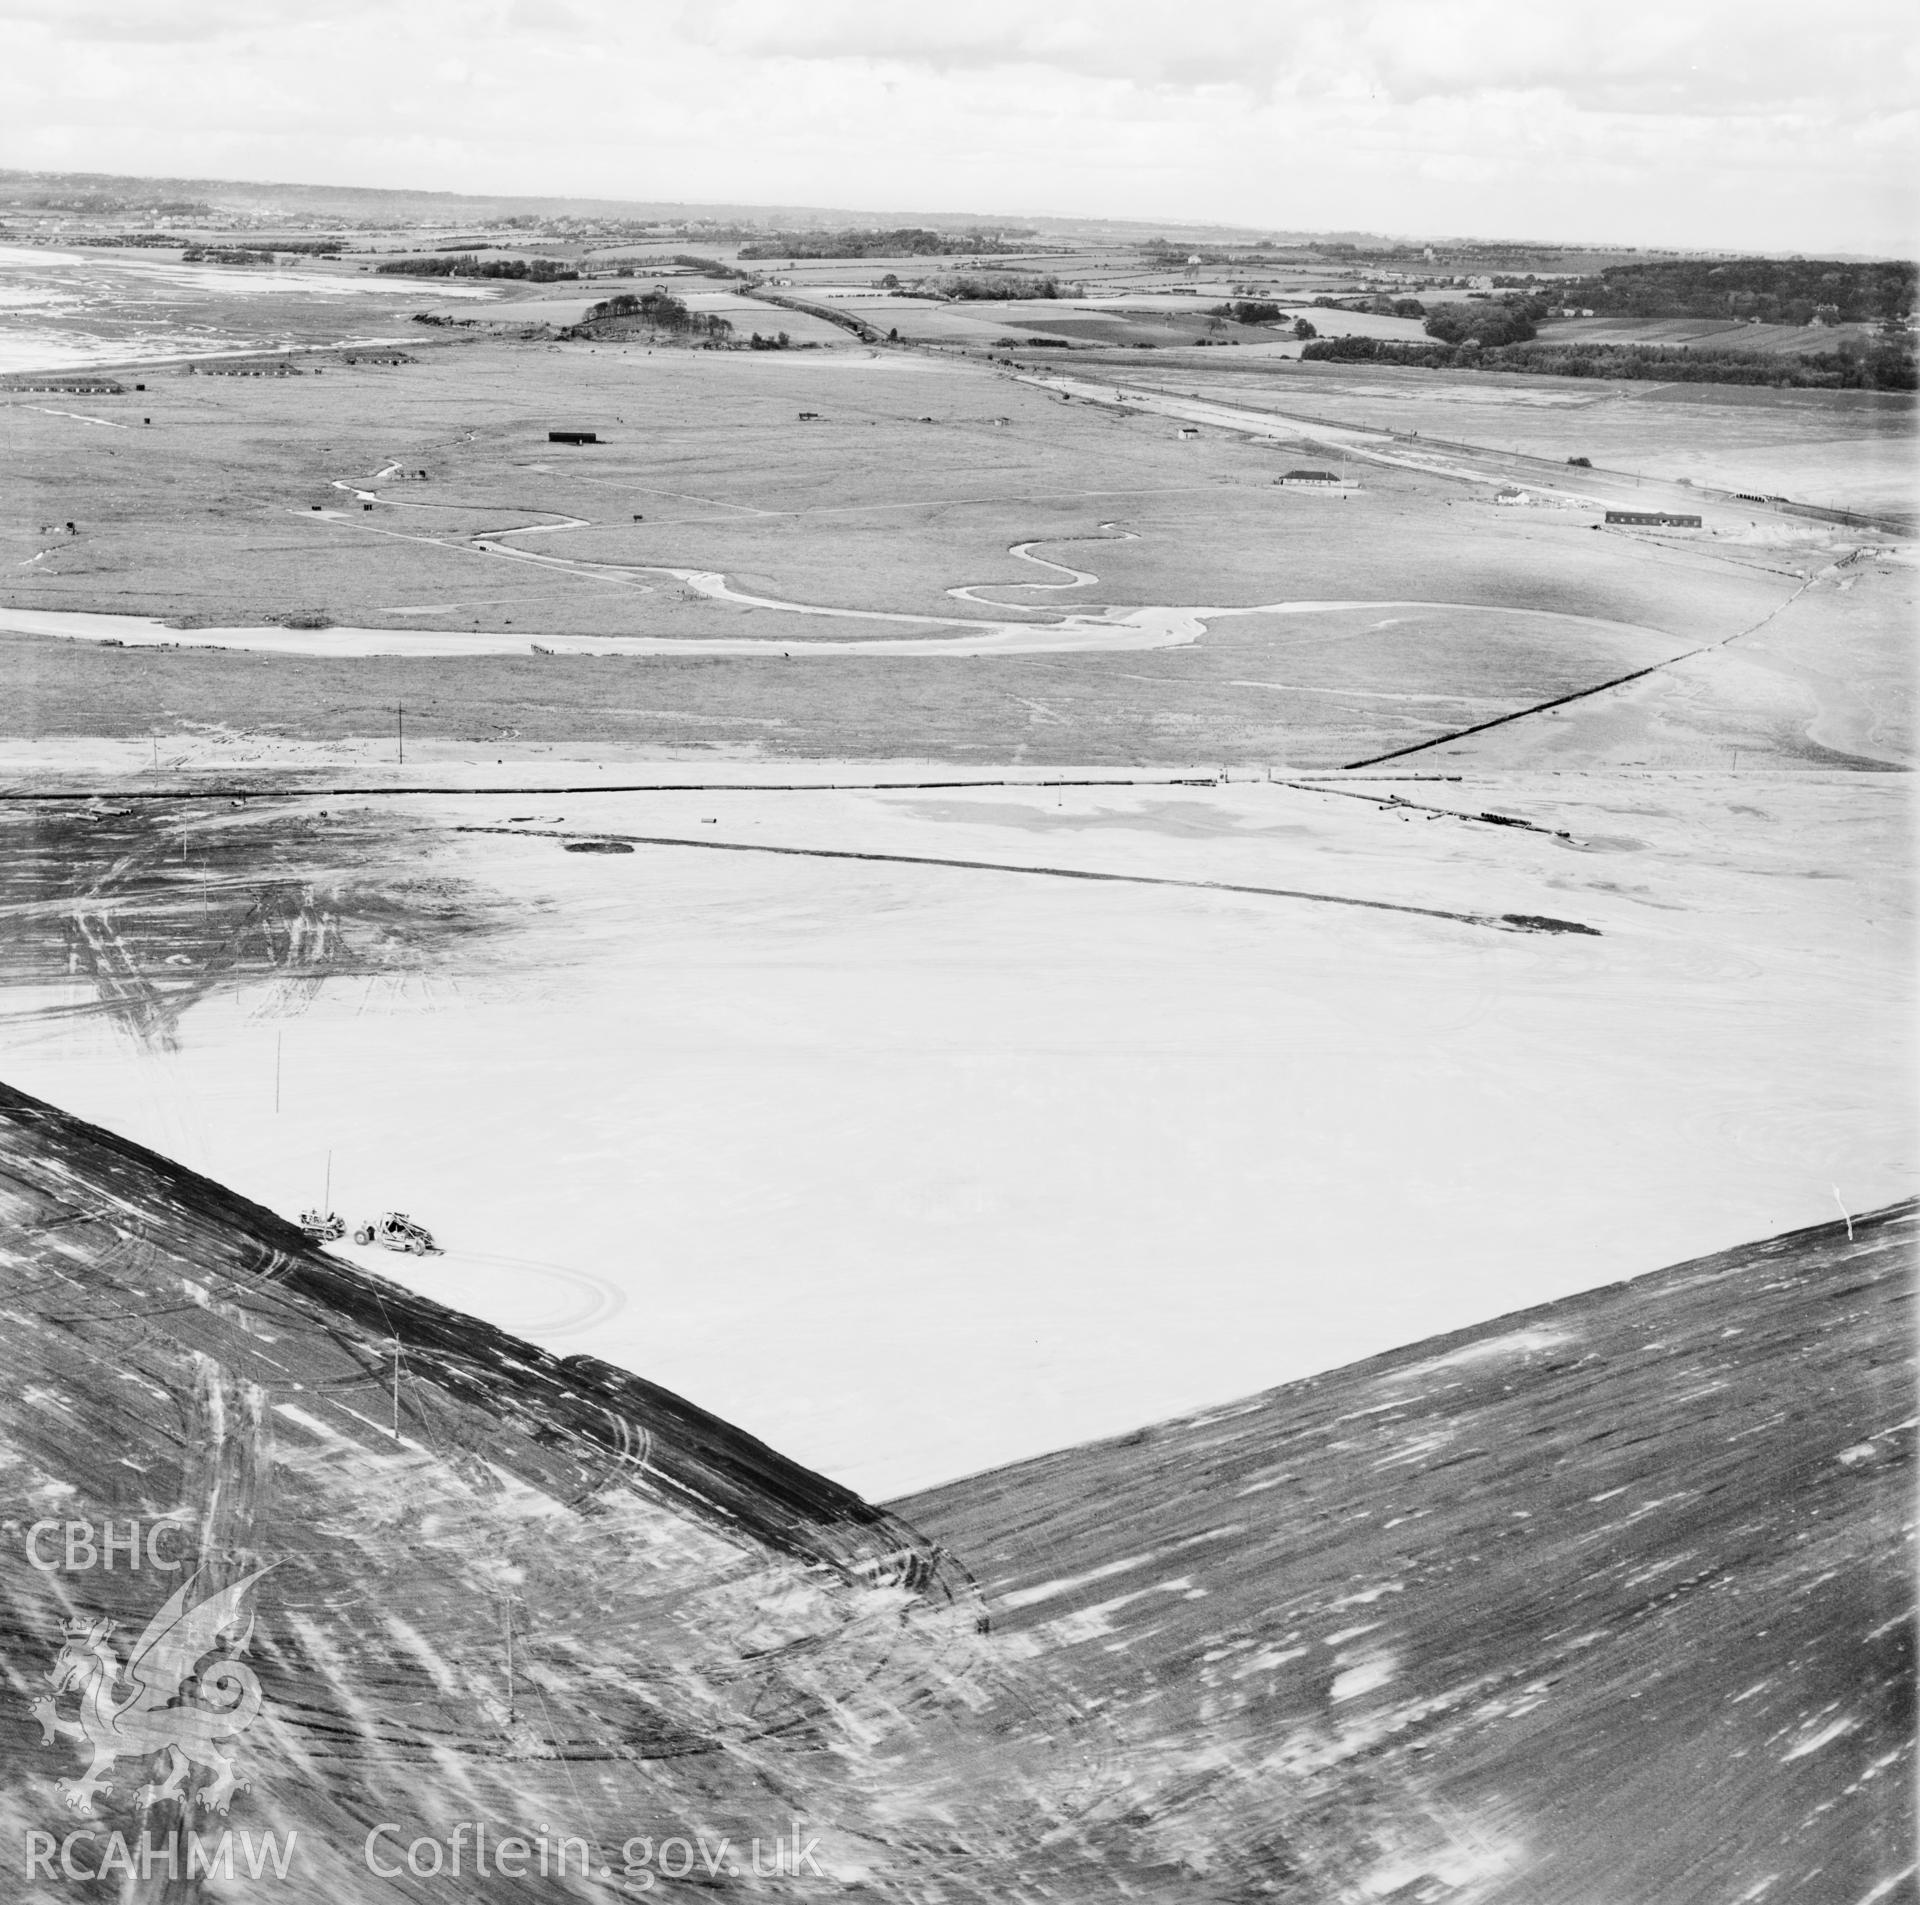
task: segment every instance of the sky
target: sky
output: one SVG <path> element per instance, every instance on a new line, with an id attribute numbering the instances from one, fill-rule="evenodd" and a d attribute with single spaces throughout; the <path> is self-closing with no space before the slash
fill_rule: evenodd
<path id="1" fill-rule="evenodd" d="M 1606 243 L 1913 255 L 1920 202 L 1920 70 L 1911 0 L 1854 0 L 1826 15 L 1766 0 L 1209 0 L 968 0 L 946 7 L 876 0 L 0 0 L 0 166 L 485 192 L 1213 222 L 1270 229 L 1523 237 Z"/>

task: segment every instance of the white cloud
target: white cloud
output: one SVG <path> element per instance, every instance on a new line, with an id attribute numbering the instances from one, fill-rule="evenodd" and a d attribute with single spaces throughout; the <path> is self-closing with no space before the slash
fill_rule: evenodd
<path id="1" fill-rule="evenodd" d="M 1775 0 L 1619 0 L 1609 7 L 1514 6 L 1511 0 L 1354 0 L 1314 6 L 1240 0 L 1177 9 L 1165 0 L 980 0 L 941 10 L 842 0 L 350 0 L 94 0 L 0 0 L 0 163 L 500 191 L 821 204 L 886 210 L 1057 211 L 1299 227 L 1495 233 L 1780 248 L 1890 249 L 1911 243 L 1915 68 L 1906 7 L 1866 0 L 1817 22 Z"/>

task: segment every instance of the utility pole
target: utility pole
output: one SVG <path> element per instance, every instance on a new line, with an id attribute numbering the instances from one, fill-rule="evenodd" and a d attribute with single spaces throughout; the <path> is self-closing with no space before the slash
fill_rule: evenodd
<path id="1" fill-rule="evenodd" d="M 398 749 L 399 764 L 404 765 L 404 703 L 397 705 L 396 713 L 397 717 Z"/>

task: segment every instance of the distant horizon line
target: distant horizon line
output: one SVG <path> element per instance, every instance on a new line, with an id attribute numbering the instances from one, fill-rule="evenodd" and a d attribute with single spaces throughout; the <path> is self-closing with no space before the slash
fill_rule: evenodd
<path id="1" fill-rule="evenodd" d="M 1653 255 L 1831 259 L 1837 262 L 1908 262 L 1897 253 L 1808 250 L 1805 246 L 1750 248 L 1588 239 L 1390 232 L 1358 227 L 1307 228 L 1169 216 L 1157 219 L 1094 213 L 895 210 L 728 199 L 637 198 L 579 193 L 471 192 L 407 185 L 348 185 L 305 180 L 247 179 L 188 174 L 85 171 L 0 165 L 0 186 L 10 182 L 116 184 L 447 201 L 455 205 L 573 207 L 641 214 L 690 214 L 719 221 L 723 216 L 759 222 L 772 215 L 875 222 L 876 228 L 922 220 L 990 226 L 1034 221 L 1062 228 L 1120 228 L 1150 233 L 1214 234 L 1217 241 L 1252 245 L 1305 243 L 1577 251 L 1616 251 Z"/>

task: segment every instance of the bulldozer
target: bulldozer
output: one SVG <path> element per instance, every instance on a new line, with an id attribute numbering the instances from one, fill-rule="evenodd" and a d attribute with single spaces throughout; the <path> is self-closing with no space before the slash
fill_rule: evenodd
<path id="1" fill-rule="evenodd" d="M 345 1235 L 347 1227 L 344 1219 L 334 1212 L 310 1209 L 302 1211 L 297 1226 L 313 1241 L 324 1244 L 337 1241 Z"/>

